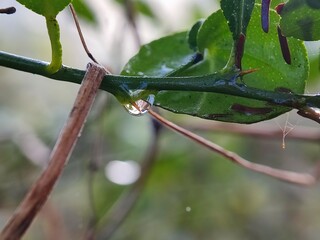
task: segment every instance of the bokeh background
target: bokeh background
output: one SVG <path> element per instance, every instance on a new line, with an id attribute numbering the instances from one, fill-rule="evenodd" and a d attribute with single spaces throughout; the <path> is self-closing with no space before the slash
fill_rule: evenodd
<path id="1" fill-rule="evenodd" d="M 116 206 L 125 199 L 133 201 L 137 196 L 137 201 L 130 213 L 118 227 L 111 239 L 164 240 L 192 240 L 219 239 L 228 240 L 251 239 L 320 239 L 320 184 L 310 187 L 295 186 L 241 168 L 181 136 L 164 128 L 159 129 L 158 138 L 154 140 L 154 125 L 148 116 L 136 117 L 129 115 L 113 96 L 100 92 L 87 124 L 64 172 L 48 202 L 25 236 L 25 240 L 48 239 L 106 239 L 115 218 L 122 214 Z M 32 184 L 38 177 L 46 163 L 48 156 L 67 117 L 79 86 L 0 67 L 0 228 L 4 225 Z M 119 73 L 124 65 L 138 50 L 137 33 L 142 44 L 174 32 L 188 30 L 197 19 L 206 17 L 219 7 L 219 2 L 211 0 L 173 0 L 167 1 L 145 0 L 132 0 L 135 13 L 136 33 L 129 20 L 124 1 L 106 0 L 93 0 L 85 2 L 94 16 L 84 14 L 80 20 L 87 43 L 95 57 L 114 73 Z M 320 150 L 320 129 L 318 125 L 296 115 L 294 111 L 272 120 L 248 126 L 222 123 L 197 119 L 189 116 L 177 115 L 161 110 L 165 117 L 190 129 L 251 161 L 300 172 L 311 172 L 319 160 Z M 0 15 L 0 50 L 46 61 L 50 60 L 50 47 L 44 19 L 28 10 L 14 0 L 0 1 L 0 7 L 16 6 L 17 12 L 12 15 Z M 61 27 L 61 35 L 64 54 L 63 64 L 83 69 L 89 61 L 82 47 L 69 11 L 65 9 L 58 17 Z M 307 87 L 307 93 L 315 93 L 320 90 L 319 55 L 319 43 L 308 44 L 313 69 Z M 142 174 L 147 176 L 138 184 L 134 182 Z M 303 137 L 296 140 L 290 136 L 298 134 Z M 141 169 L 148 160 L 149 166 Z M 154 155 L 153 163 L 148 156 Z M 271 138 L 266 133 L 274 133 Z M 131 203 L 125 203 L 123 209 Z"/>

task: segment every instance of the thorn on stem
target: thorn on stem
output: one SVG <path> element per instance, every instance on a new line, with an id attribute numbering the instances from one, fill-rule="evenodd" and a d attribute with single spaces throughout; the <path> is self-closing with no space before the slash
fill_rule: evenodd
<path id="1" fill-rule="evenodd" d="M 253 68 L 255 69 L 250 69 L 241 71 L 239 75 L 240 76 L 242 76 L 253 73 L 259 70 L 258 68 Z"/>

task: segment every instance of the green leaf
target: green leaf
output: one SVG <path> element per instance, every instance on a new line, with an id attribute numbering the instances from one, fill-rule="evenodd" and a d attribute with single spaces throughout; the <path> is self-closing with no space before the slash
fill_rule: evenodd
<path id="1" fill-rule="evenodd" d="M 232 37 L 224 18 L 221 10 L 217 12 L 208 17 L 202 25 L 199 31 L 197 40 L 198 44 L 199 51 L 203 52 L 207 52 L 206 62 L 210 65 L 202 71 L 197 74 L 202 75 L 208 71 L 212 73 L 221 69 L 225 67 L 229 57 L 233 43 Z"/>
<path id="2" fill-rule="evenodd" d="M 146 77 L 147 76 L 158 76 L 162 77 L 170 75 L 174 76 L 178 74 L 186 68 L 188 68 L 197 58 L 198 54 L 194 50 L 190 49 L 187 43 L 188 32 L 183 32 L 161 38 L 141 47 L 137 55 L 130 59 L 122 71 L 121 75 Z M 131 101 L 131 98 L 135 98 L 136 93 L 135 89 L 128 89 L 123 87 L 122 91 L 115 94 L 118 100 L 122 103 L 127 103 Z M 147 96 L 151 93 L 144 91 L 143 95 L 138 89 L 139 97 Z"/>
<path id="3" fill-rule="evenodd" d="M 97 24 L 97 20 L 94 13 L 84 0 L 73 0 L 72 3 L 73 6 L 79 16 L 80 17 L 91 23 Z"/>
<path id="4" fill-rule="evenodd" d="M 248 86 L 266 90 L 291 91 L 297 93 L 303 93 L 308 71 L 308 61 L 303 43 L 295 39 L 289 39 L 290 46 L 293 60 L 291 65 L 286 64 L 282 57 L 277 35 L 276 28 L 280 18 L 275 12 L 271 12 L 270 19 L 270 33 L 265 35 L 260 26 L 260 9 L 255 7 L 247 32 L 247 39 L 243 64 L 243 69 L 259 69 L 255 72 L 244 76 L 242 80 Z M 155 104 L 173 112 L 187 114 L 203 118 L 228 122 L 249 123 L 261 121 L 275 117 L 289 110 L 289 108 L 270 105 L 269 103 L 221 94 L 196 92 L 162 91 L 156 95 Z M 131 75 L 165 76 L 178 67 L 189 61 L 194 53 L 188 47 L 188 40 L 180 34 L 161 39 L 146 45 L 134 58 L 130 60 L 124 71 Z M 197 40 L 199 49 L 205 51 L 205 59 L 187 70 L 180 72 L 180 76 L 198 76 L 216 72 L 222 69 L 228 60 L 233 42 L 232 36 L 229 30 L 222 11 L 218 11 L 210 16 L 203 24 L 199 30 Z M 171 64 L 170 71 L 161 71 L 163 64 Z"/>
<path id="5" fill-rule="evenodd" d="M 188 39 L 189 47 L 195 51 L 201 50 L 198 47 L 198 34 L 199 30 L 202 25 L 204 21 L 205 20 L 200 20 L 196 22 L 191 29 L 188 34 Z"/>
<path id="6" fill-rule="evenodd" d="M 182 32 L 156 40 L 152 42 L 141 47 L 141 48 L 137 55 L 130 59 L 130 60 L 124 68 L 120 75 L 137 76 L 165 76 L 173 74 L 179 69 L 186 65 L 190 64 L 194 60 L 195 52 L 191 49 L 187 43 L 187 32 Z"/>
<path id="7" fill-rule="evenodd" d="M 284 62 L 282 57 L 275 26 L 280 19 L 273 11 L 271 14 L 271 26 L 273 26 L 269 34 L 265 34 L 260 27 L 260 17 L 259 10 L 256 6 L 252 17 L 251 24 L 248 28 L 247 33 L 248 38 L 246 43 L 245 54 L 243 60 L 243 69 L 259 69 L 257 72 L 244 76 L 243 81 L 249 86 L 267 90 L 284 89 L 289 89 L 293 92 L 299 93 L 303 92 L 308 70 L 308 64 L 305 49 L 302 43 L 297 40 L 291 39 L 289 41 L 294 61 L 293 65 L 289 65 Z M 250 123 L 264 120 L 272 118 L 287 111 L 287 108 L 271 106 L 268 103 L 220 94 L 202 93 L 159 93 L 156 99 L 156 103 L 162 107 L 175 112 L 181 112 L 200 117 L 205 118 L 231 122 L 246 123 Z M 220 11 L 211 16 L 205 21 L 198 34 L 198 39 L 199 49 L 207 49 L 206 61 L 189 70 L 187 75 L 201 75 L 214 72 L 223 68 L 228 59 L 232 44 L 232 38 L 230 34 L 227 30 L 228 26 L 222 22 L 223 16 Z M 172 94 L 171 99 L 168 94 Z"/>
<path id="8" fill-rule="evenodd" d="M 288 37 L 292 37 L 307 41 L 311 41 L 320 40 L 320 0 L 289 0 L 284 6 L 281 12 L 281 20 L 280 25 L 283 35 Z"/>
<path id="9" fill-rule="evenodd" d="M 224 15 L 228 22 L 231 33 L 232 32 L 234 40 L 238 40 L 241 33 L 246 34 L 246 30 L 249 23 L 252 11 L 254 6 L 255 0 L 221 0 L 221 8 L 223 11 Z"/>
<path id="10" fill-rule="evenodd" d="M 36 13 L 37 13 L 46 17 L 54 17 L 67 6 L 71 3 L 72 0 L 53 0 L 55 1 L 49 0 L 17 0 L 17 1 Z"/>

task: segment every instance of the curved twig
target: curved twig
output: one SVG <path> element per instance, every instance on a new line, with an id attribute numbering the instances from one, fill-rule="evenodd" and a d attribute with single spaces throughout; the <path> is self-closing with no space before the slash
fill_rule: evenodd
<path id="1" fill-rule="evenodd" d="M 151 110 L 150 109 L 149 114 L 157 120 L 169 128 L 181 134 L 207 148 L 223 156 L 234 163 L 239 165 L 250 170 L 264 174 L 278 179 L 283 181 L 301 185 L 309 186 L 315 184 L 319 178 L 320 172 L 320 164 L 313 175 L 305 173 L 300 173 L 289 171 L 277 169 L 268 166 L 255 163 L 249 161 L 245 159 L 233 152 L 227 150 L 217 144 L 213 143 L 208 140 L 185 129 L 169 121 L 162 117 L 158 114 Z"/>
<path id="2" fill-rule="evenodd" d="M 86 43 L 82 32 L 81 29 L 76 12 L 72 4 L 69 4 L 69 8 L 75 23 L 80 39 L 83 47 L 89 58 L 94 62 L 98 64 L 98 62 L 91 53 L 88 48 Z"/>

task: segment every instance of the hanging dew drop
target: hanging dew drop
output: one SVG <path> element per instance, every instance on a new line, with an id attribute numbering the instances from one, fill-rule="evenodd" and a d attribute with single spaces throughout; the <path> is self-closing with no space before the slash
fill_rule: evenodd
<path id="1" fill-rule="evenodd" d="M 147 113 L 151 106 L 153 105 L 155 96 L 150 94 L 146 100 L 138 100 L 133 103 L 130 103 L 124 104 L 124 106 L 129 113 L 134 116 L 141 116 Z"/>
<path id="2" fill-rule="evenodd" d="M 125 104 L 124 106 L 128 112 L 132 115 L 136 116 L 140 116 L 146 113 L 147 113 L 148 109 L 149 106 L 150 108 L 150 104 L 147 102 L 143 100 L 137 100 L 136 102 L 132 103 Z"/>

